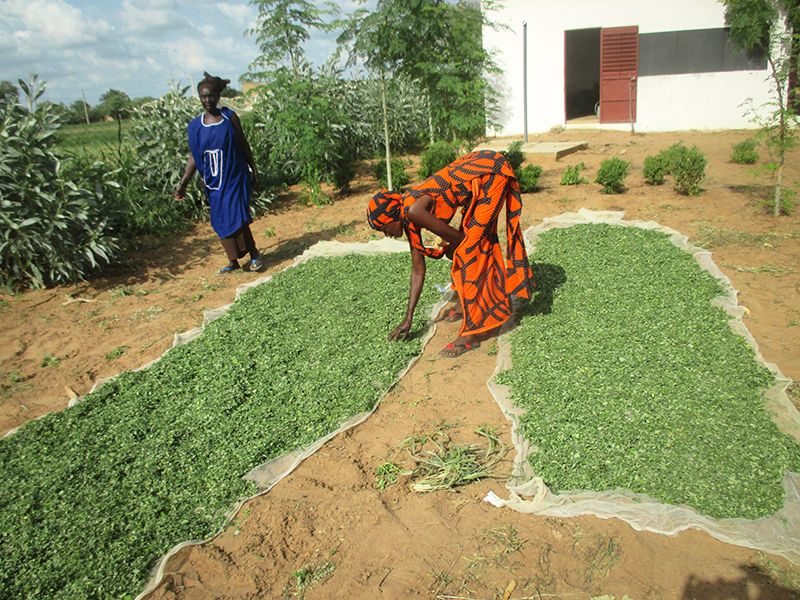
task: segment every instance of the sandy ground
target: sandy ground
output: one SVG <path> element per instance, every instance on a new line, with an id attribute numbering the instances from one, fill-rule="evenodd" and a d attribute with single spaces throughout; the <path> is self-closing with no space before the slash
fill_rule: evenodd
<path id="1" fill-rule="evenodd" d="M 411 436 L 443 431 L 460 443 L 482 442 L 472 431 L 480 427 L 496 428 L 508 443 L 510 427 L 485 386 L 494 368 L 496 347 L 490 336 L 480 348 L 455 359 L 439 358 L 438 351 L 457 334 L 457 324 L 440 323 L 423 357 L 386 397 L 368 421 L 331 441 L 265 495 L 247 502 L 229 528 L 209 543 L 182 550 L 168 562 L 165 579 L 151 599 L 264 598 L 587 598 L 604 595 L 671 599 L 800 598 L 800 568 L 780 558 L 722 543 L 699 531 L 687 531 L 673 537 L 637 532 L 619 520 L 588 517 L 565 520 L 519 514 L 482 501 L 488 490 L 507 497 L 503 481 L 481 481 L 451 492 L 415 493 L 403 481 L 377 490 L 375 469 L 386 461 L 403 462 L 402 442 Z M 729 160 L 732 145 L 749 137 L 751 132 L 693 132 L 635 135 L 625 132 L 570 130 L 531 137 L 536 141 L 586 141 L 589 148 L 557 161 L 543 158 L 544 173 L 537 193 L 524 195 L 523 228 L 580 208 L 624 211 L 628 220 L 652 220 L 689 236 L 691 243 L 712 248 L 714 261 L 731 280 L 748 312 L 744 320 L 765 358 L 792 379 L 800 379 L 800 208 L 776 220 L 762 204 L 772 196 L 770 181 Z M 155 360 L 172 345 L 173 335 L 200 325 L 204 311 L 233 301 L 236 286 L 257 277 L 244 271 L 218 278 L 214 272 L 226 262 L 218 240 L 208 225 L 199 225 L 185 236 L 140 240 L 126 267 L 108 277 L 77 285 L 0 297 L 0 435 L 38 416 L 65 408 L 72 396 L 86 394 L 96 380 Z M 378 187 L 366 166 L 349 194 L 322 208 L 297 206 L 295 194 L 281 195 L 270 214 L 256 220 L 252 230 L 265 257 L 264 273 L 278 271 L 318 240 L 365 241 L 374 237 L 364 218 L 365 204 Z M 696 144 L 710 161 L 701 196 L 680 196 L 670 186 L 649 187 L 641 175 L 642 160 L 681 140 L 688 146 Z M 590 182 L 603 159 L 617 156 L 633 163 L 624 195 L 602 195 L 599 185 L 559 186 L 565 167 L 583 162 Z M 800 150 L 788 159 L 788 180 L 800 180 Z M 800 392 L 794 385 L 790 395 L 800 406 Z"/>

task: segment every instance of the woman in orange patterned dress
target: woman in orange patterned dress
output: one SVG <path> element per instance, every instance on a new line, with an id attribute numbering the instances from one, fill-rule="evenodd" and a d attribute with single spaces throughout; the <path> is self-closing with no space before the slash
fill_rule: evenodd
<path id="1" fill-rule="evenodd" d="M 529 297 L 534 283 L 519 225 L 522 207 L 519 186 L 503 154 L 486 150 L 472 152 L 458 159 L 403 195 L 383 190 L 369 202 L 368 221 L 373 228 L 391 237 L 400 238 L 404 232 L 409 242 L 412 259 L 411 283 L 407 312 L 401 324 L 390 333 L 389 340 L 405 340 L 408 336 L 413 316 L 425 278 L 425 257 L 438 259 L 445 256 L 453 261 L 451 282 L 459 297 L 461 312 L 451 311 L 451 317 L 464 319 L 458 337 L 444 348 L 440 354 L 453 357 L 479 346 L 478 336 L 500 326 L 511 317 L 511 296 Z M 506 206 L 507 239 L 507 253 L 504 261 L 497 230 L 501 207 Z M 420 235 L 423 228 L 439 236 L 448 244 L 441 248 L 426 248 Z M 462 210 L 461 224 L 458 230 L 449 225 L 458 208 Z"/>

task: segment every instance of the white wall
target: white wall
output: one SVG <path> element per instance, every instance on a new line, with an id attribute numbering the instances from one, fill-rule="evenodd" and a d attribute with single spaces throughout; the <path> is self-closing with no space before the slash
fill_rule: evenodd
<path id="1" fill-rule="evenodd" d="M 497 52 L 496 59 L 505 74 L 498 82 L 498 88 L 506 91 L 500 121 L 505 128 L 500 132 L 489 132 L 490 135 L 520 135 L 524 132 L 523 93 L 523 22 L 527 22 L 527 61 L 528 133 L 537 133 L 565 123 L 564 31 L 587 28 L 638 26 L 640 34 L 647 33 L 724 27 L 724 6 L 717 0 L 596 0 L 506 0 L 504 9 L 488 14 L 489 20 L 507 25 L 510 29 L 502 31 L 484 30 L 484 45 L 488 50 Z M 718 129 L 747 128 L 753 126 L 740 105 L 752 96 L 757 106 L 768 101 L 767 71 L 748 71 L 639 78 L 636 131 L 667 131 L 687 129 Z"/>

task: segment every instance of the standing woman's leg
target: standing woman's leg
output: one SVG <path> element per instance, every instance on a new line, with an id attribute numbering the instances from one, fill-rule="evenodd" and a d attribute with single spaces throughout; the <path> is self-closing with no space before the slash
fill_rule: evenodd
<path id="1" fill-rule="evenodd" d="M 221 243 L 229 261 L 228 265 L 219 271 L 218 274 L 225 274 L 229 272 L 241 268 L 238 262 L 239 254 L 239 247 L 237 241 L 238 232 L 230 236 L 222 238 L 220 238 Z"/>

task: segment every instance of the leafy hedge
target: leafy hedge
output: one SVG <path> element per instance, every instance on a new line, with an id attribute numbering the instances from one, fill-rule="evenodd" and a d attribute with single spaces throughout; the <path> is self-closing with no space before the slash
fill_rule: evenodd
<path id="1" fill-rule="evenodd" d="M 36 287 L 70 282 L 84 278 L 88 273 L 111 260 L 119 251 L 116 233 L 113 227 L 114 220 L 121 216 L 117 208 L 106 206 L 109 194 L 116 185 L 107 175 L 107 167 L 97 160 L 77 167 L 54 150 L 55 136 L 59 126 L 58 116 L 52 106 L 46 105 L 32 113 L 15 102 L 0 111 L 0 286 L 29 283 Z M 34 81 L 32 93 L 42 95 L 44 85 L 37 89 Z"/>
<path id="2" fill-rule="evenodd" d="M 252 288 L 235 303 L 227 315 L 209 324 L 199 339 L 173 349 L 147 370 L 123 373 L 72 408 L 33 421 L 0 441 L 0 595 L 4 598 L 130 598 L 143 586 L 156 560 L 180 541 L 206 538 L 218 531 L 235 500 L 255 492 L 254 484 L 240 478 L 257 465 L 329 433 L 350 416 L 370 408 L 422 346 L 420 334 L 405 343 L 387 342 L 387 335 L 405 315 L 410 263 L 407 255 L 316 259 L 276 275 L 271 283 Z M 439 298 L 432 284 L 448 282 L 450 262 L 432 261 L 413 330 L 419 334 L 427 322 L 424 309 Z"/>
<path id="3" fill-rule="evenodd" d="M 709 303 L 721 290 L 715 279 L 697 265 L 692 256 L 671 244 L 665 235 L 636 228 L 605 225 L 580 225 L 543 233 L 533 256 L 539 292 L 511 339 L 513 370 L 502 373 L 498 380 L 511 385 L 514 399 L 526 411 L 520 423 L 524 434 L 539 450 L 528 458 L 535 472 L 556 490 L 604 490 L 625 488 L 674 505 L 687 504 L 714 518 L 739 517 L 755 519 L 776 513 L 785 502 L 781 481 L 785 471 L 800 472 L 800 445 L 779 430 L 764 407 L 760 391 L 774 384 L 773 374 L 755 362 L 752 348 L 730 329 L 727 313 Z"/>

